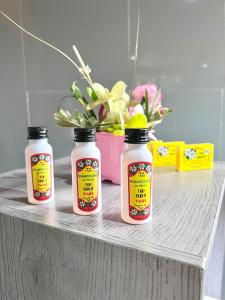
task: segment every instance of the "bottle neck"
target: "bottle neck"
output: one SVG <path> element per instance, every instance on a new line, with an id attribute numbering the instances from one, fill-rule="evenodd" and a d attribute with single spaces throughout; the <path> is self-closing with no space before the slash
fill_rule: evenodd
<path id="1" fill-rule="evenodd" d="M 130 150 L 139 149 L 143 149 L 143 150 L 147 148 L 147 144 L 131 144 L 127 143 L 126 146 L 127 149 Z"/>
<path id="2" fill-rule="evenodd" d="M 95 143 L 96 142 L 76 142 L 76 147 L 85 147 L 92 148 L 96 146 Z"/>
<path id="3" fill-rule="evenodd" d="M 48 143 L 48 139 L 46 138 L 42 138 L 44 139 L 33 139 L 29 140 L 29 144 L 44 144 Z"/>

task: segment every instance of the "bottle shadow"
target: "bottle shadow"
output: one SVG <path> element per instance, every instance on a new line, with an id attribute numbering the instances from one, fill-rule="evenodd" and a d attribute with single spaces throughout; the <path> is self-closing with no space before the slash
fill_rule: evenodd
<path id="1" fill-rule="evenodd" d="M 122 219 L 121 216 L 120 212 L 115 212 L 111 213 L 103 213 L 103 219 L 104 219 L 108 221 L 116 223 L 125 224 Z"/>
<path id="2" fill-rule="evenodd" d="M 73 206 L 71 205 L 72 206 L 58 207 L 55 209 L 59 212 L 70 214 L 73 214 L 74 216 Z"/>
<path id="3" fill-rule="evenodd" d="M 102 213 L 100 212 L 96 214 L 92 215 L 83 216 L 81 215 L 75 214 L 73 210 L 73 206 L 71 205 L 72 206 L 58 207 L 55 209 L 59 212 L 61 212 L 63 213 L 75 215 L 83 217 L 98 218 L 99 216 L 101 220 L 101 218 L 104 220 L 120 224 L 125 224 L 121 218 L 120 212 L 108 213 Z"/>
<path id="4" fill-rule="evenodd" d="M 24 204 L 28 204 L 28 199 L 25 195 L 24 197 L 7 197 L 7 200 L 10 200 L 20 202 Z"/>

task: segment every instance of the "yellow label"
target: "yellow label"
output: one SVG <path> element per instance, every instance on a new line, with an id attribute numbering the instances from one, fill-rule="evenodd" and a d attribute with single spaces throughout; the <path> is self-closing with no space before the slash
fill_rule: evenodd
<path id="1" fill-rule="evenodd" d="M 156 142 L 152 144 L 153 160 L 153 164 L 155 167 L 170 166 L 176 166 L 177 151 L 177 147 L 184 144 L 184 142 L 160 142 L 156 141 Z"/>
<path id="2" fill-rule="evenodd" d="M 129 213 L 130 217 L 136 220 L 143 220 L 149 217 L 151 210 L 151 185 L 152 171 L 152 167 L 151 163 L 147 162 L 136 162 L 128 165 L 128 182 L 129 204 Z"/>
<path id="3" fill-rule="evenodd" d="M 42 153 L 40 154 L 36 154 L 31 157 L 32 176 L 33 188 L 33 194 L 34 198 L 41 201 L 43 200 L 47 200 L 51 195 L 52 190 L 51 189 L 51 156 L 48 154 Z"/>
<path id="4" fill-rule="evenodd" d="M 187 145 L 187 144 L 180 147 L 179 148 L 177 156 L 178 156 L 177 163 L 177 170 L 179 171 L 194 170 L 207 169 L 211 169 L 213 166 L 213 144 L 191 144 Z"/>
<path id="5" fill-rule="evenodd" d="M 97 208 L 98 204 L 98 191 L 99 169 L 99 162 L 97 159 L 91 158 L 85 158 L 77 161 L 76 165 L 77 179 L 77 184 L 78 206 L 81 210 L 86 211 L 91 211 Z"/>

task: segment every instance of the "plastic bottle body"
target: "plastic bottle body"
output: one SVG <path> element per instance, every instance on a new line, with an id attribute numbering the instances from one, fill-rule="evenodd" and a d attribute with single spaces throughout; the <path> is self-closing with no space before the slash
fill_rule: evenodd
<path id="1" fill-rule="evenodd" d="M 77 142 L 76 146 L 73 150 L 71 155 L 72 171 L 72 179 L 73 201 L 73 209 L 76 214 L 83 215 L 90 215 L 98 213 L 102 208 L 101 185 L 101 163 L 100 152 L 98 148 L 96 147 L 95 142 Z"/>
<path id="2" fill-rule="evenodd" d="M 53 151 L 51 146 L 48 142 L 46 137 L 42 139 L 29 140 L 29 144 L 27 146 L 25 150 L 25 158 L 26 166 L 27 182 L 28 202 L 32 204 L 44 204 L 54 201 L 54 186 L 53 155 Z"/>
<path id="3" fill-rule="evenodd" d="M 124 221 L 130 224 L 142 224 L 150 222 L 152 218 L 152 194 L 153 190 L 152 185 L 152 154 L 148 149 L 146 144 L 126 144 L 126 148 L 124 152 L 121 157 L 121 216 Z"/>

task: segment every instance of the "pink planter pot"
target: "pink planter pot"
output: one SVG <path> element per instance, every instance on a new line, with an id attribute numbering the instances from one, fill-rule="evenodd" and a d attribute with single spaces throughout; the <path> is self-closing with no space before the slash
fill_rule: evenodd
<path id="1" fill-rule="evenodd" d="M 116 136 L 111 133 L 103 132 L 97 132 L 96 136 L 97 138 L 96 144 L 99 149 L 101 153 L 101 165 L 102 181 L 106 180 L 110 180 L 111 181 L 115 184 L 120 184 L 120 161 L 121 155 L 124 150 L 125 146 L 124 141 L 124 136 Z"/>

